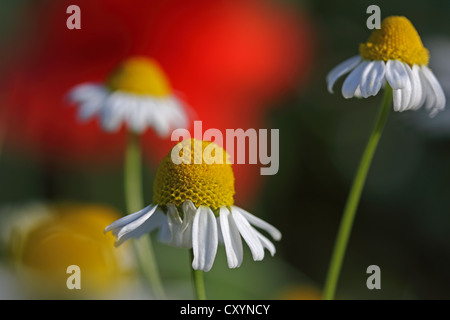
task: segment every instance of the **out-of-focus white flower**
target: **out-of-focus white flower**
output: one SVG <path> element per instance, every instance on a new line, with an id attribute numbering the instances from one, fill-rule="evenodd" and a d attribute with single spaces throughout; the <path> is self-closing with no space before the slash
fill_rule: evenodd
<path id="1" fill-rule="evenodd" d="M 79 120 L 86 121 L 97 115 L 103 130 L 110 132 L 116 132 L 125 124 L 130 131 L 140 134 L 150 127 L 154 129 L 159 136 L 166 137 L 176 128 L 185 128 L 189 121 L 182 102 L 174 93 L 167 78 L 159 64 L 154 60 L 139 56 L 129 58 L 116 68 L 104 84 L 93 83 L 86 83 L 78 85 L 69 92 L 69 100 L 77 104 L 79 109 Z"/>

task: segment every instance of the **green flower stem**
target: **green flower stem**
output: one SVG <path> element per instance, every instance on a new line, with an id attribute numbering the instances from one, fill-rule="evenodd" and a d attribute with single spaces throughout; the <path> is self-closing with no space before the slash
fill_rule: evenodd
<path id="1" fill-rule="evenodd" d="M 346 204 L 337 236 L 333 253 L 326 280 L 323 299 L 330 300 L 334 299 L 336 288 L 348 242 L 361 195 L 372 160 L 388 116 L 391 106 L 392 98 L 393 94 L 390 86 L 386 83 L 382 103 L 373 129 L 368 141 L 353 182 Z"/>
<path id="2" fill-rule="evenodd" d="M 197 300 L 206 300 L 205 288 L 204 284 L 203 275 L 203 271 L 199 270 L 194 270 L 191 266 L 192 272 L 192 276 L 195 294 Z M 193 259 L 193 251 L 191 248 L 190 253 L 190 261 L 194 260 Z"/>
<path id="3" fill-rule="evenodd" d="M 125 191 L 126 207 L 129 214 L 141 210 L 144 206 L 142 186 L 142 158 L 139 138 L 135 133 L 130 133 L 126 149 L 124 170 L 125 184 Z M 160 277 L 153 250 L 151 236 L 147 234 L 138 239 L 134 239 L 133 243 L 142 272 L 145 277 L 151 286 L 156 299 L 165 299 L 165 295 Z"/>

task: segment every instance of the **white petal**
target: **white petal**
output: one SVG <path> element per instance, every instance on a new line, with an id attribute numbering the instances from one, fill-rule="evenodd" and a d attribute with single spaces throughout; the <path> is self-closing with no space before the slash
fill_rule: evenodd
<path id="1" fill-rule="evenodd" d="M 329 72 L 326 78 L 327 83 L 328 87 L 328 92 L 333 93 L 332 87 L 333 87 L 337 79 L 354 69 L 360 62 L 362 60 L 361 56 L 358 55 L 353 57 L 346 60 L 335 67 Z"/>
<path id="2" fill-rule="evenodd" d="M 273 257 L 276 252 L 276 251 L 275 247 L 272 242 L 263 235 L 256 230 L 255 231 L 256 233 L 263 246 L 263 247 L 268 249 Z"/>
<path id="3" fill-rule="evenodd" d="M 182 128 L 187 128 L 188 118 L 185 112 L 181 101 L 179 101 L 174 95 L 167 100 L 167 103 L 166 108 L 169 114 L 169 118 L 171 122 L 171 125 L 173 129 Z"/>
<path id="4" fill-rule="evenodd" d="M 83 122 L 88 120 L 91 118 L 101 110 L 108 95 L 109 91 L 105 87 L 101 85 L 88 83 L 79 85 L 72 89 L 68 94 L 68 100 L 74 103 L 77 103 L 79 108 L 78 115 L 79 120 Z"/>
<path id="5" fill-rule="evenodd" d="M 419 69 L 418 65 L 414 65 L 411 69 L 408 65 L 407 72 L 408 70 L 408 74 L 410 70 L 410 78 L 412 86 L 412 95 L 411 100 L 408 107 L 409 109 L 416 110 L 421 107 L 422 95 L 422 86 L 419 73 Z"/>
<path id="6" fill-rule="evenodd" d="M 120 229 L 117 233 L 117 239 L 119 240 L 126 235 L 131 232 L 135 230 L 139 227 L 147 220 L 152 216 L 155 211 L 157 207 L 158 206 L 153 206 L 148 212 L 137 219 L 134 220 L 122 227 Z"/>
<path id="7" fill-rule="evenodd" d="M 155 116 L 153 115 L 158 112 L 158 109 L 155 103 L 154 99 L 142 99 L 141 103 L 144 108 L 145 108 L 145 112 L 143 114 L 143 121 L 145 122 L 146 128 L 150 127 L 154 127 Z"/>
<path id="8" fill-rule="evenodd" d="M 231 207 L 231 214 L 241 235 L 249 247 L 252 253 L 253 259 L 256 261 L 261 261 L 264 257 L 264 248 L 261 243 L 255 229 L 254 229 L 240 212 L 239 210 L 236 210 L 236 207 Z"/>
<path id="9" fill-rule="evenodd" d="M 405 69 L 404 63 L 401 62 L 397 60 L 388 60 L 386 64 L 386 79 L 394 91 L 395 90 L 396 90 L 404 88 L 406 84 L 408 77 L 407 73 Z"/>
<path id="10" fill-rule="evenodd" d="M 192 243 L 194 258 L 193 257 L 192 268 L 195 270 L 209 271 L 212 267 L 216 255 L 218 243 L 218 233 L 216 219 L 211 209 L 204 206 L 200 206 L 197 211 L 194 217 L 192 231 Z"/>
<path id="11" fill-rule="evenodd" d="M 156 132 L 161 138 L 165 138 L 166 137 L 170 134 L 171 130 L 169 122 L 169 118 L 167 115 L 167 110 L 165 110 L 164 105 L 159 105 L 162 101 L 159 101 L 155 103 L 158 104 L 158 109 L 154 111 L 153 116 L 153 126 Z"/>
<path id="12" fill-rule="evenodd" d="M 435 103 L 432 105 L 428 106 L 428 109 L 432 109 L 431 112 L 430 116 L 433 116 L 445 108 L 446 100 L 445 95 L 439 82 L 436 78 L 431 70 L 426 66 L 422 66 L 421 69 L 423 76 L 426 78 L 435 97 Z"/>
<path id="13" fill-rule="evenodd" d="M 161 224 L 160 231 L 158 236 L 158 240 L 163 243 L 168 244 L 170 244 L 171 240 L 171 234 L 169 224 L 169 219 L 165 213 L 161 211 L 165 218 L 163 222 Z"/>
<path id="14" fill-rule="evenodd" d="M 192 229 L 193 219 L 195 215 L 197 209 L 192 202 L 193 201 L 188 200 L 183 203 L 182 207 L 183 213 L 183 221 L 181 226 L 180 231 L 182 235 L 181 245 L 179 246 L 186 248 L 191 248 L 192 246 Z"/>
<path id="15" fill-rule="evenodd" d="M 105 131 L 112 132 L 119 130 L 122 124 L 128 119 L 130 111 L 129 100 L 127 96 L 118 92 L 114 92 L 109 96 L 105 102 L 105 106 L 101 109 L 100 119 L 102 127 Z"/>
<path id="16" fill-rule="evenodd" d="M 137 238 L 141 236 L 146 233 L 150 232 L 156 228 L 160 226 L 159 219 L 154 217 L 157 206 L 155 205 L 143 214 L 138 215 L 135 219 L 129 220 L 129 222 L 123 225 L 123 221 L 120 222 L 121 226 L 113 229 L 109 225 L 106 230 L 111 230 L 116 239 L 115 245 L 118 246 L 127 240 L 131 238 Z"/>
<path id="17" fill-rule="evenodd" d="M 371 73 L 376 61 L 370 61 L 366 67 L 361 75 L 360 86 L 359 84 L 360 93 L 363 98 L 365 98 L 369 97 L 368 91 L 369 91 L 370 82 L 369 80 L 369 76 Z"/>
<path id="18" fill-rule="evenodd" d="M 99 98 L 95 100 L 86 101 L 86 102 L 80 104 L 79 107 L 78 118 L 81 122 L 85 122 L 92 118 L 94 116 L 99 113 L 99 111 L 102 109 L 106 96 L 103 98 Z"/>
<path id="19" fill-rule="evenodd" d="M 128 119 L 128 125 L 130 129 L 134 132 L 139 134 L 144 132 L 146 128 L 146 114 L 148 109 L 145 103 L 142 98 L 133 97 L 130 103 L 130 111 Z"/>
<path id="20" fill-rule="evenodd" d="M 401 104 L 400 111 L 404 111 L 408 109 L 407 108 L 411 100 L 412 94 L 412 83 L 408 75 L 408 80 L 407 80 L 403 89 L 400 89 L 402 97 L 401 100 Z M 406 66 L 405 69 L 406 71 Z"/>
<path id="21" fill-rule="evenodd" d="M 366 69 L 368 67 L 369 63 L 368 61 L 364 61 L 358 65 L 347 77 L 344 82 L 342 88 L 342 94 L 344 98 L 349 99 L 347 98 L 352 98 L 355 94 L 356 89 L 360 86 L 361 82 L 361 79 L 362 75 Z"/>
<path id="22" fill-rule="evenodd" d="M 106 94 L 109 92 L 103 85 L 91 83 L 85 83 L 83 84 L 77 85 L 77 86 L 70 90 L 67 96 L 68 100 L 72 102 L 78 103 L 82 103 L 88 101 L 93 97 Z"/>
<path id="23" fill-rule="evenodd" d="M 220 225 L 222 233 L 223 240 L 227 256 L 227 260 L 229 268 L 235 268 L 240 266 L 243 260 L 243 250 L 242 241 L 240 237 L 239 231 L 229 211 L 226 207 L 220 207 Z"/>
<path id="24" fill-rule="evenodd" d="M 424 87 L 424 96 L 425 94 L 424 100 L 425 108 L 429 111 L 435 103 L 436 98 L 429 82 L 424 74 L 422 69 L 420 69 L 420 73 L 423 89 Z"/>
<path id="25" fill-rule="evenodd" d="M 156 210 L 151 217 L 145 221 L 144 222 L 144 223 L 137 228 L 131 232 L 125 235 L 116 241 L 115 246 L 119 246 L 120 245 L 127 240 L 131 238 L 138 238 L 147 233 L 149 233 L 155 229 L 162 226 L 163 223 L 167 220 L 166 215 L 161 212 L 160 210 Z"/>
<path id="26" fill-rule="evenodd" d="M 393 89 L 393 100 L 394 110 L 401 112 L 407 110 L 409 105 L 412 98 L 412 79 L 409 77 L 412 76 L 412 72 L 408 73 L 409 66 L 405 63 L 395 60 L 389 60 L 388 63 L 392 61 L 391 68 L 392 74 L 396 77 L 400 78 L 401 74 L 402 89 Z"/>
<path id="27" fill-rule="evenodd" d="M 224 244 L 224 241 L 221 228 L 220 216 L 215 218 L 217 219 L 216 220 L 218 228 L 218 243 L 220 244 Z"/>
<path id="28" fill-rule="evenodd" d="M 401 90 L 403 89 L 395 89 L 397 90 L 393 90 L 393 107 L 394 111 L 401 111 L 402 99 L 402 94 Z"/>
<path id="29" fill-rule="evenodd" d="M 182 220 L 175 205 L 171 203 L 169 203 L 167 207 L 167 214 L 168 224 L 171 236 L 170 244 L 173 246 L 180 247 L 182 241 L 182 237 L 180 231 L 182 223 Z"/>
<path id="30" fill-rule="evenodd" d="M 359 98 L 363 98 L 363 96 L 362 96 L 360 87 L 359 85 L 355 91 L 354 96 L 354 97 Z"/>
<path id="31" fill-rule="evenodd" d="M 158 205 L 154 205 L 152 204 L 148 206 L 137 212 L 130 214 L 127 215 L 115 221 L 106 227 L 104 231 L 105 233 L 115 229 L 120 228 L 138 219 L 153 209 L 153 208 Z"/>
<path id="32" fill-rule="evenodd" d="M 274 240 L 278 241 L 281 240 L 282 235 L 280 231 L 276 228 L 270 224 L 263 220 L 255 216 L 243 209 L 239 207 L 233 206 L 233 208 L 240 212 L 248 221 L 250 223 L 255 226 L 264 230 L 270 234 Z"/>
<path id="33" fill-rule="evenodd" d="M 379 91 L 385 78 L 385 65 L 384 61 L 372 61 L 369 66 L 371 67 L 366 68 L 365 72 L 362 76 L 361 81 L 361 95 L 365 98 L 371 96 L 375 96 Z"/>

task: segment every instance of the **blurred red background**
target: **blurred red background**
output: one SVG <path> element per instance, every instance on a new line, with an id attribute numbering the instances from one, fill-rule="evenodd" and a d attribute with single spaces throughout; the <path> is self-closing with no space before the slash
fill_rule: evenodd
<path id="1" fill-rule="evenodd" d="M 103 81 L 114 66 L 130 55 L 141 54 L 155 58 L 166 72 L 174 89 L 193 110 L 195 114 L 192 120 L 203 120 L 203 130 L 210 128 L 226 129 L 271 128 L 266 112 L 272 101 L 293 89 L 299 90 L 310 69 L 314 47 L 312 25 L 304 14 L 287 6 L 268 1 L 254 0 L 182 1 L 178 0 L 158 1 L 80 0 L 75 3 L 81 8 L 81 30 L 66 29 L 67 8 L 73 2 L 59 0 L 36 4 L 27 9 L 27 25 L 19 26 L 23 33 L 20 41 L 13 41 L 12 54 L 5 65 L 7 77 L 0 95 L 6 101 L 4 110 L 8 129 L 6 141 L 9 148 L 30 154 L 47 165 L 69 168 L 73 166 L 94 166 L 120 163 L 125 145 L 125 127 L 117 134 L 102 133 L 96 119 L 84 124 L 77 123 L 76 110 L 64 101 L 65 94 L 74 86 L 82 82 Z M 237 203 L 241 203 L 253 198 L 262 182 L 258 165 L 235 165 Z M 161 140 L 150 130 L 143 135 L 144 152 L 152 165 L 157 165 L 173 144 L 169 139 Z"/>

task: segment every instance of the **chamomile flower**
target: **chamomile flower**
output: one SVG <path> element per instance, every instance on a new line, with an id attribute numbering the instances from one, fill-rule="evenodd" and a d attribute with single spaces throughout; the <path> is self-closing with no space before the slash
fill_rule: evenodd
<path id="1" fill-rule="evenodd" d="M 412 24 L 407 18 L 399 16 L 392 16 L 384 19 L 381 24 L 381 28 L 374 30 L 366 43 L 360 44 L 359 54 L 343 62 L 330 71 L 327 77 L 328 90 L 333 94 L 333 87 L 337 79 L 348 73 L 342 87 L 342 95 L 346 98 L 375 96 L 387 83 L 393 88 L 393 107 L 395 111 L 416 110 L 425 105 L 426 110 L 430 112 L 430 116 L 434 116 L 445 107 L 446 98 L 440 84 L 428 66 L 429 58 L 429 52 L 423 45 L 419 35 Z"/>
<path id="2" fill-rule="evenodd" d="M 265 231 L 276 240 L 282 239 L 280 231 L 268 223 L 241 208 L 234 205 L 234 176 L 232 168 L 228 161 L 229 155 L 215 143 L 192 139 L 179 142 L 160 163 L 155 177 L 153 203 L 142 210 L 119 219 L 106 227 L 105 232 L 111 231 L 116 238 L 116 245 L 120 245 L 130 238 L 135 238 L 159 228 L 159 240 L 173 246 L 193 249 L 192 269 L 196 270 L 209 271 L 213 265 L 219 241 L 224 243 L 229 268 L 235 268 L 240 266 L 243 260 L 243 252 L 242 237 L 249 247 L 255 262 L 264 259 L 264 249 L 268 249 L 272 256 L 276 253 L 276 249 L 272 242 L 252 226 L 257 227 Z M 181 161 L 172 158 L 181 155 Z"/>
<path id="3" fill-rule="evenodd" d="M 187 116 L 181 101 L 173 92 L 166 76 L 157 62 L 146 57 L 136 56 L 126 60 L 115 69 L 104 84 L 92 83 L 81 84 L 72 89 L 69 94 L 69 99 L 79 106 L 79 120 L 84 121 L 90 120 L 93 116 L 98 116 L 103 129 L 108 132 L 117 132 L 124 123 L 132 131 L 136 133 L 143 133 L 148 127 L 152 127 L 160 137 L 167 137 L 173 129 L 187 127 Z"/>

